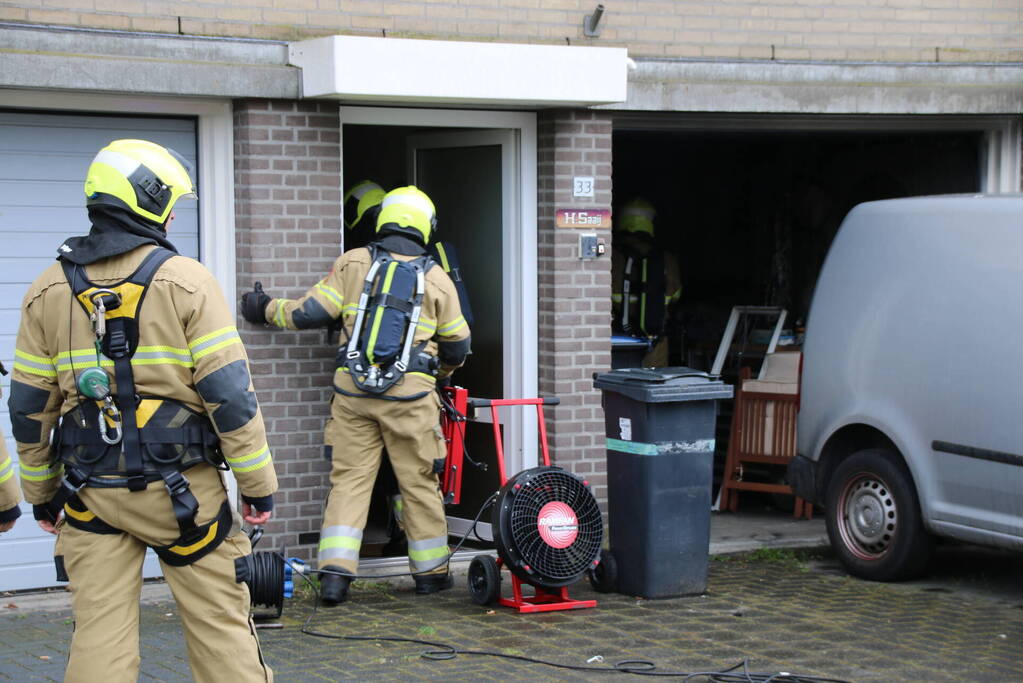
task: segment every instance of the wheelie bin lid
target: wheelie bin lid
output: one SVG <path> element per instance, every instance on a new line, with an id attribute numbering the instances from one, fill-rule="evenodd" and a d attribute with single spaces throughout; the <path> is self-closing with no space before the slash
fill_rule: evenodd
<path id="1" fill-rule="evenodd" d="M 594 387 L 600 389 L 617 393 L 640 402 L 649 403 L 702 400 L 727 399 L 733 397 L 733 387 L 706 372 L 687 367 L 676 366 L 657 368 L 622 368 L 603 373 L 594 373 Z"/>

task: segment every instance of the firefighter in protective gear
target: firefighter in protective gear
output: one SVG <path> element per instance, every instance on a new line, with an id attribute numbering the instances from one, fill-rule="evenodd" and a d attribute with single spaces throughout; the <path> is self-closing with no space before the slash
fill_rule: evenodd
<path id="1" fill-rule="evenodd" d="M 375 232 L 376 218 L 379 212 L 381 203 L 386 193 L 378 183 L 368 180 L 364 180 L 357 183 L 346 192 L 343 198 L 343 218 L 346 231 L 345 246 L 363 246 L 372 241 Z"/>
<path id="2" fill-rule="evenodd" d="M 263 661 L 249 615 L 251 601 L 248 586 L 237 581 L 236 563 L 252 552 L 217 468 L 232 468 L 242 495 L 244 521 L 257 525 L 269 520 L 277 483 L 244 348 L 217 281 L 199 262 L 177 255 L 166 234 L 177 200 L 195 193 L 187 162 L 173 151 L 145 140 L 116 140 L 100 151 L 90 166 L 85 186 L 91 229 L 89 235 L 67 239 L 58 250 L 59 260 L 34 281 L 23 300 L 9 405 L 20 462 L 22 489 L 42 529 L 58 534 L 55 562 L 70 582 L 75 623 L 65 681 L 136 681 L 139 669 L 139 600 L 146 547 L 155 549 L 181 615 L 193 678 L 198 681 L 271 681 L 272 673 Z"/>
<path id="3" fill-rule="evenodd" d="M 669 347 L 666 325 L 669 316 L 680 300 L 681 286 L 678 265 L 673 255 L 655 247 L 654 242 L 656 211 L 650 203 L 640 197 L 625 204 L 615 216 L 615 232 L 612 256 L 612 327 L 614 331 L 649 340 L 650 349 L 643 359 L 642 367 L 662 367 L 668 365 Z"/>
<path id="4" fill-rule="evenodd" d="M 14 476 L 14 466 L 13 461 L 6 449 L 3 433 L 0 430 L 0 533 L 11 530 L 21 514 L 19 504 L 21 500 L 20 492 L 17 484 L 17 480 Z M 0 362 L 0 374 L 6 375 L 8 373 Z"/>
<path id="5" fill-rule="evenodd" d="M 334 605 L 346 599 L 350 576 L 355 574 L 372 490 L 384 447 L 395 472 L 402 497 L 409 558 L 418 593 L 427 594 L 450 587 L 446 519 L 433 461 L 445 457 L 446 447 L 439 427 L 440 405 L 434 388 L 437 380 L 446 378 L 463 363 L 470 350 L 470 331 L 461 311 L 454 284 L 441 267 L 427 267 L 420 316 L 414 325 L 412 343 L 426 361 L 409 365 L 398 381 L 378 395 L 364 390 L 344 362 L 335 372 L 331 419 L 326 426 L 325 443 L 332 448 L 331 488 L 326 507 L 319 548 L 322 594 L 325 603 Z M 394 189 L 384 197 L 376 226 L 376 240 L 368 247 L 346 251 L 336 262 L 330 274 L 298 300 L 269 299 L 264 302 L 261 321 L 299 330 L 325 318 L 343 318 L 342 342 L 357 333 L 361 301 L 376 253 L 407 263 L 423 258 L 436 221 L 433 201 L 413 186 Z M 344 342 L 338 358 L 346 354 Z"/>

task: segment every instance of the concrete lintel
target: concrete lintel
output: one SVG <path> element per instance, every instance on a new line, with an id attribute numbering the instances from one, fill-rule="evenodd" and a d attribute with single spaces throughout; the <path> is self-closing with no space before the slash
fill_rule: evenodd
<path id="1" fill-rule="evenodd" d="M 858 64 L 771 62 L 728 62 L 653 60 L 636 60 L 636 68 L 629 73 L 628 98 L 623 105 L 606 105 L 595 108 L 641 111 L 728 112 L 826 114 L 1002 114 L 1023 113 L 1023 64 L 991 65 L 907 64 Z"/>
<path id="2" fill-rule="evenodd" d="M 5 24 L 0 30 L 0 87 L 154 95 L 281 98 L 295 99 L 299 97 L 300 70 L 287 65 L 287 43 L 264 41 L 207 39 L 169 35 L 11 27 Z"/>

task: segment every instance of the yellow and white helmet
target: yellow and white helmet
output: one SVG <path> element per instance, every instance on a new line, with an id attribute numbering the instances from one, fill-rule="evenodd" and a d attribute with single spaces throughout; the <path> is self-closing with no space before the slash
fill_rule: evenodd
<path id="1" fill-rule="evenodd" d="M 624 204 L 615 218 L 615 229 L 636 233 L 646 233 L 652 237 L 654 233 L 654 219 L 656 215 L 656 210 L 649 202 L 641 198 L 636 198 Z"/>
<path id="2" fill-rule="evenodd" d="M 182 198 L 198 198 L 191 174 L 192 167 L 181 155 L 169 148 L 144 140 L 122 139 L 113 141 L 99 151 L 89 167 L 84 187 L 87 206 L 104 204 L 121 207 L 146 220 L 162 226 L 167 220 L 177 201 Z"/>
<path id="3" fill-rule="evenodd" d="M 363 180 L 351 187 L 345 194 L 343 198 L 344 220 L 346 228 L 353 229 L 368 212 L 372 214 L 372 209 L 379 206 L 385 195 L 384 189 L 378 183 L 368 180 Z"/>
<path id="4" fill-rule="evenodd" d="M 416 232 L 421 235 L 423 244 L 427 244 L 436 225 L 436 212 L 432 200 L 423 192 L 414 186 L 398 187 L 387 193 L 382 200 L 380 213 L 377 218 L 376 230 L 379 234 L 385 228 Z"/>

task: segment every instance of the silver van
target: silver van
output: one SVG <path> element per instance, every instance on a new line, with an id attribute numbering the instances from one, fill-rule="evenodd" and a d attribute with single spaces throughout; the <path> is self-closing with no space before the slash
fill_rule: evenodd
<path id="1" fill-rule="evenodd" d="M 789 480 L 798 496 L 824 504 L 830 543 L 849 573 L 872 580 L 898 580 L 918 574 L 928 561 L 935 535 L 1011 549 L 1023 549 L 1023 195 L 958 195 L 887 200 L 862 204 L 850 211 L 832 244 L 817 283 L 807 323 L 798 424 L 798 455 L 789 466 Z"/>

